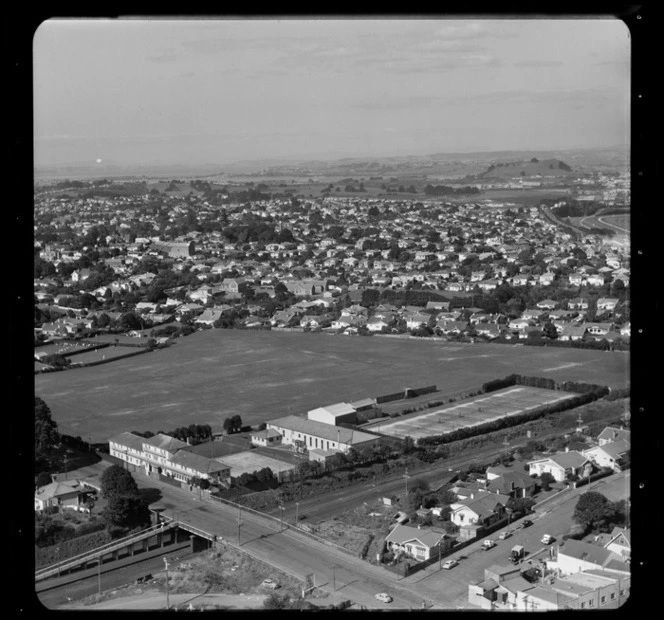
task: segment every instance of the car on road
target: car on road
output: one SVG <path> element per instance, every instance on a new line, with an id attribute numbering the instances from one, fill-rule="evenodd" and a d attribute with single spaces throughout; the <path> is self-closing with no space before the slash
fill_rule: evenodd
<path id="1" fill-rule="evenodd" d="M 532 525 L 533 523 L 531 520 L 527 519 L 526 519 L 522 522 L 521 526 L 524 528 L 526 528 Z"/>
<path id="2" fill-rule="evenodd" d="M 384 603 L 391 603 L 393 599 L 389 594 L 385 593 L 377 593 L 375 596 L 376 599 Z"/>
<path id="3" fill-rule="evenodd" d="M 459 564 L 459 562 L 455 559 L 451 559 L 447 561 L 442 565 L 442 568 L 447 570 L 451 569 Z"/>
<path id="4" fill-rule="evenodd" d="M 555 541 L 554 537 L 548 534 L 546 534 L 541 538 L 541 543 L 547 545 L 551 544 Z"/>
<path id="5" fill-rule="evenodd" d="M 504 540 L 512 536 L 512 532 L 510 531 L 505 531 L 501 533 L 498 538 L 501 540 Z"/>
<path id="6" fill-rule="evenodd" d="M 495 541 L 490 539 L 487 539 L 482 542 L 482 550 L 488 550 L 496 546 L 496 542 Z"/>
<path id="7" fill-rule="evenodd" d="M 261 584 L 263 588 L 264 587 L 271 589 L 278 589 L 280 586 L 277 582 L 272 579 L 268 578 L 265 578 Z"/>

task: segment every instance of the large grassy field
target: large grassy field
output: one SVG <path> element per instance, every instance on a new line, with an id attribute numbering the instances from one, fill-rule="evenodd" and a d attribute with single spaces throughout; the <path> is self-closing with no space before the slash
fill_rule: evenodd
<path id="1" fill-rule="evenodd" d="M 35 376 L 35 392 L 48 404 L 61 432 L 101 441 L 124 430 L 169 430 L 194 423 L 209 424 L 217 432 L 228 415 L 240 414 L 244 424 L 255 424 L 292 413 L 300 414 L 317 407 L 344 401 L 348 402 L 433 384 L 444 394 L 478 387 L 485 381 L 514 373 L 604 384 L 618 388 L 629 384 L 629 354 L 624 352 L 601 352 L 561 348 L 449 343 L 427 339 L 402 339 L 375 337 L 350 337 L 319 334 L 232 330 L 208 330 L 177 340 L 172 347 L 103 365 Z"/>

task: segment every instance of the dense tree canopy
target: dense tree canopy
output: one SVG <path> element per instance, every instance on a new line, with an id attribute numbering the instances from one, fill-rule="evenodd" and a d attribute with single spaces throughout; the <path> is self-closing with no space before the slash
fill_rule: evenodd
<path id="1" fill-rule="evenodd" d="M 113 465 L 105 470 L 101 478 L 101 491 L 103 496 L 108 499 L 118 496 L 127 495 L 136 495 L 138 492 L 138 487 L 133 477 L 130 472 L 119 465 Z"/>
<path id="2" fill-rule="evenodd" d="M 616 525 L 623 525 L 628 517 L 625 501 L 611 502 L 607 497 L 596 491 L 586 491 L 579 499 L 576 505 L 573 515 L 573 520 L 588 531 L 595 531 L 608 532 Z"/>
<path id="3" fill-rule="evenodd" d="M 35 452 L 39 454 L 55 446 L 59 441 L 59 435 L 57 429 L 57 425 L 52 418 L 50 409 L 44 401 L 39 397 L 35 397 Z"/>

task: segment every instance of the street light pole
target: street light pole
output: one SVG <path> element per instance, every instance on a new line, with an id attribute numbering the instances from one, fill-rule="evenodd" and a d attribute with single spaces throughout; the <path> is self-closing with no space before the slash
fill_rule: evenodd
<path id="1" fill-rule="evenodd" d="M 407 467 L 405 468 L 405 472 L 403 476 L 405 480 L 405 488 L 406 496 L 408 493 L 408 479 L 409 477 Z"/>
<path id="2" fill-rule="evenodd" d="M 282 505 L 280 505 L 281 516 L 280 517 L 280 532 L 283 531 L 283 522 L 284 506 Z"/>
<path id="3" fill-rule="evenodd" d="M 166 557 L 163 558 L 164 562 L 166 571 L 166 610 L 170 609 L 169 588 L 169 578 L 168 567 L 169 569 L 168 561 Z"/>
<path id="4" fill-rule="evenodd" d="M 334 565 L 332 566 L 333 572 L 333 589 L 336 593 L 336 566 Z"/>
<path id="5" fill-rule="evenodd" d="M 101 596 L 101 570 L 102 556 L 100 555 L 98 559 L 98 595 Z"/>
<path id="6" fill-rule="evenodd" d="M 298 526 L 299 520 L 299 502 L 296 502 L 296 517 L 295 522 L 296 526 Z"/>
<path id="7" fill-rule="evenodd" d="M 242 523 L 241 516 L 241 506 L 242 505 L 238 504 L 239 511 L 238 516 L 238 545 L 241 546 L 241 527 Z"/>

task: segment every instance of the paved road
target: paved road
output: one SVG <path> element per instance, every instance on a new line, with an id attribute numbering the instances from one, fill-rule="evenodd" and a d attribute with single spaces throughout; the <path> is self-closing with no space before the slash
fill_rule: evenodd
<path id="1" fill-rule="evenodd" d="M 522 518 L 512 523 L 508 529 L 515 530 L 514 535 L 503 541 L 497 539 L 502 530 L 491 534 L 490 538 L 496 540 L 497 546 L 485 552 L 480 549 L 483 539 L 447 557 L 459 560 L 459 566 L 449 570 L 441 570 L 435 564 L 420 572 L 405 578 L 403 582 L 412 584 L 422 596 L 442 590 L 448 600 L 447 608 L 463 608 L 467 607 L 468 584 L 478 582 L 484 579 L 484 569 L 494 564 L 508 566 L 507 556 L 514 545 L 523 545 L 528 553 L 525 562 L 532 561 L 534 566 L 541 558 L 546 558 L 549 548 L 540 542 L 545 532 L 551 535 L 559 542 L 564 534 L 568 533 L 573 522 L 572 517 L 579 496 L 588 490 L 599 491 L 612 501 L 629 497 L 630 472 L 622 472 L 594 482 L 571 491 L 566 491 L 550 498 L 536 507 L 535 514 L 527 517 L 533 521 L 533 525 L 521 530 Z"/>

